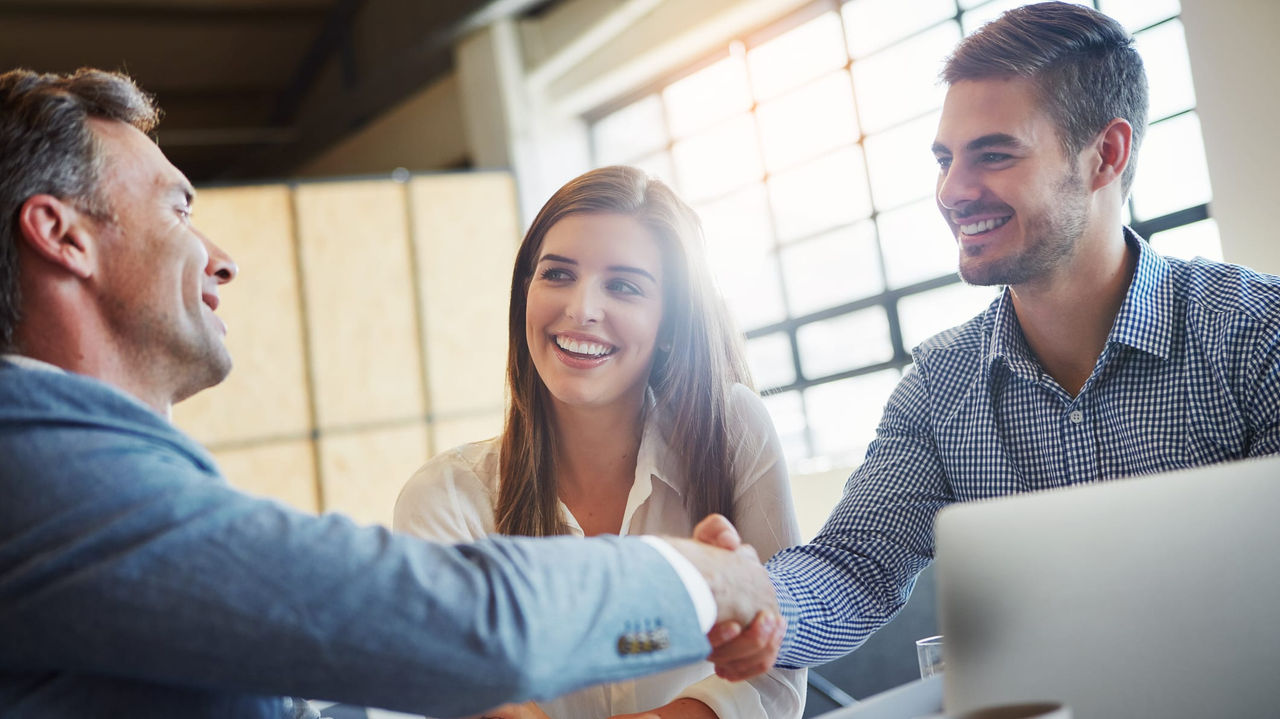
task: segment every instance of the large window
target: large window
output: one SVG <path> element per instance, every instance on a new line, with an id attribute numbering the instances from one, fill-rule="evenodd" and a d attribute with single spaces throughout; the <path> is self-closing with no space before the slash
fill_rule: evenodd
<path id="1" fill-rule="evenodd" d="M 1021 1 L 912 0 L 909 13 L 899 0 L 830 0 L 813 4 L 757 34 L 738 39 L 700 65 L 589 116 L 596 164 L 626 163 L 642 167 L 672 184 L 701 214 L 718 282 L 747 337 L 750 362 L 793 465 L 802 471 L 857 463 L 872 436 L 885 400 L 911 358 L 907 351 L 920 341 L 977 313 L 994 298 L 994 289 L 963 285 L 957 276 L 955 243 L 933 204 L 937 168 L 930 150 L 945 89 L 936 80 L 943 60 L 962 36 Z M 1121 21 L 1135 35 L 1151 81 L 1151 120 L 1126 220 L 1166 255 L 1221 257 L 1215 223 L 1207 216 L 1210 191 L 1178 0 L 1097 0 L 1093 5 Z"/>

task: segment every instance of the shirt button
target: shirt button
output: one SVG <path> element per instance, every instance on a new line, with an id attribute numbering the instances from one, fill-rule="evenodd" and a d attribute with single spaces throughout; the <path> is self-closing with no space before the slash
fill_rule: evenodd
<path id="1" fill-rule="evenodd" d="M 1083 412 L 1079 410 L 1074 410 L 1069 413 L 1069 418 L 1072 423 L 1077 424 L 1081 423 L 1083 419 Z"/>

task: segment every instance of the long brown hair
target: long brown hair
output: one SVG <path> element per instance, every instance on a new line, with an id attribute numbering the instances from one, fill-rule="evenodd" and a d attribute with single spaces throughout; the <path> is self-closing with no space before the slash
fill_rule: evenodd
<path id="1" fill-rule="evenodd" d="M 643 224 L 657 240 L 663 260 L 664 315 L 649 381 L 659 409 L 667 417 L 666 438 L 689 479 L 686 508 L 695 520 L 715 511 L 732 519 L 733 471 L 726 418 L 728 395 L 733 383 L 751 384 L 738 335 L 710 278 L 703 251 L 701 226 L 695 213 L 663 183 L 632 167 L 612 166 L 589 171 L 566 184 L 551 197 L 536 216 L 518 251 L 512 278 L 509 315 L 508 380 L 510 402 L 501 443 L 499 492 L 495 510 L 497 531 L 505 534 L 539 536 L 565 533 L 558 511 L 555 471 L 555 439 L 547 389 L 535 369 L 526 339 L 526 304 L 528 290 L 545 234 L 561 219 L 577 213 L 623 214 Z"/>

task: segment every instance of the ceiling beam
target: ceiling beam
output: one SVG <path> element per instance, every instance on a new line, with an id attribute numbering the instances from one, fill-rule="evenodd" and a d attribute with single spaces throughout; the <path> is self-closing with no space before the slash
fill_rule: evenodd
<path id="1" fill-rule="evenodd" d="M 132 3 L 128 2 L 60 3 L 37 0 L 11 0 L 0 5 L 0 19 L 14 19 L 64 21 L 115 21 L 148 22 L 168 24 L 247 23 L 277 22 L 314 23 L 324 19 L 328 8 L 323 5 L 286 4 L 282 5 L 252 4 L 239 5 L 217 4 L 204 5 Z"/>
<path id="2" fill-rule="evenodd" d="M 328 59 L 350 42 L 350 30 L 356 16 L 365 4 L 365 0 L 338 0 L 330 8 L 316 37 L 296 69 L 289 83 L 282 92 L 270 120 L 272 124 L 289 124 L 294 120 L 302 104 L 314 85 Z M 344 72 L 350 75 L 355 71 L 344 61 Z"/>

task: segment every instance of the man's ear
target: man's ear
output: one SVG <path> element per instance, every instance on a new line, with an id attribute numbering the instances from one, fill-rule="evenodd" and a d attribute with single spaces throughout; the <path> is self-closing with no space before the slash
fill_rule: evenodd
<path id="1" fill-rule="evenodd" d="M 1131 158 L 1132 138 L 1133 129 L 1129 122 L 1121 118 L 1113 118 L 1100 132 L 1091 147 L 1093 163 L 1092 189 L 1096 190 L 1120 180 Z"/>
<path id="2" fill-rule="evenodd" d="M 64 268 L 81 279 L 92 276 L 95 260 L 95 247 L 88 216 L 67 202 L 48 194 L 40 194 L 28 198 L 20 208 L 18 222 L 19 234 L 25 245 L 42 258 Z"/>

